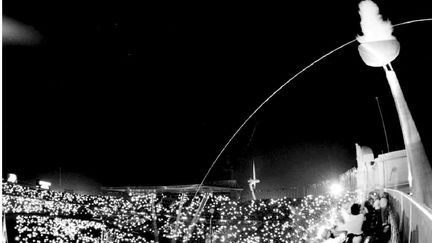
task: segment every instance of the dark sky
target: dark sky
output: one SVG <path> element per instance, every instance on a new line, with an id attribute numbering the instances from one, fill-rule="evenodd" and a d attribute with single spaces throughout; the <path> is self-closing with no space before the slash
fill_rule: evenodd
<path id="1" fill-rule="evenodd" d="M 58 170 L 82 174 L 105 185 L 158 185 L 199 183 L 215 157 L 235 131 L 258 105 L 293 75 L 322 55 L 354 38 L 360 31 L 357 1 L 291 1 L 286 5 L 250 4 L 223 5 L 214 3 L 182 5 L 138 5 L 122 1 L 112 4 L 103 1 L 94 3 L 29 1 L 3 0 L 4 15 L 31 26 L 41 34 L 42 40 L 36 45 L 3 45 L 3 173 L 15 172 L 22 179 L 29 179 Z M 209 180 L 230 179 L 228 167 L 234 169 L 234 176 L 242 185 L 250 175 L 252 159 L 255 161 L 261 188 L 275 188 L 314 182 L 340 173 L 355 166 L 355 143 L 369 146 L 378 154 L 387 150 L 375 96 L 379 98 L 386 125 L 391 151 L 404 148 L 395 108 L 383 69 L 367 67 L 360 59 L 356 42 L 328 57 L 297 78 L 266 104 L 244 128 L 222 156 L 209 176 Z M 432 61 L 432 21 L 396 27 L 394 33 L 401 44 L 401 53 L 393 64 L 428 153 L 432 155 L 432 133 L 430 113 L 430 69 Z M 395 23 L 432 16 L 432 11 L 425 2 L 405 1 L 405 5 L 391 1 L 379 1 L 381 13 Z"/>

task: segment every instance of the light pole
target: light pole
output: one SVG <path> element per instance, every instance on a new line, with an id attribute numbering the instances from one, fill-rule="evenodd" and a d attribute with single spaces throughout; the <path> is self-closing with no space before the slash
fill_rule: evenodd
<path id="1" fill-rule="evenodd" d="M 214 208 L 212 208 L 209 210 L 210 216 L 210 243 L 212 243 L 213 234 L 212 229 L 212 220 L 214 212 L 215 211 Z"/>
<path id="2" fill-rule="evenodd" d="M 254 200 L 256 200 L 255 192 L 256 186 L 256 184 L 260 182 L 260 180 L 256 179 L 255 169 L 255 165 L 253 160 L 253 178 L 248 180 L 249 185 L 251 192 L 253 201 Z"/>

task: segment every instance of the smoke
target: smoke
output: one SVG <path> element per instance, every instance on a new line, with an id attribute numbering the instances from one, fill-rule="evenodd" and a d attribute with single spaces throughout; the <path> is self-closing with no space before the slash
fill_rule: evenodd
<path id="1" fill-rule="evenodd" d="M 41 40 L 41 35 L 32 27 L 19 22 L 13 19 L 3 16 L 2 27 L 3 43 L 7 45 L 31 45 L 38 44 Z"/>
<path id="2" fill-rule="evenodd" d="M 379 8 L 375 3 L 370 0 L 365 0 L 359 3 L 359 12 L 361 19 L 360 23 L 363 34 L 363 36 L 357 36 L 357 40 L 361 43 L 368 42 L 384 40 L 396 39 L 392 34 L 393 29 L 390 21 L 384 21 L 379 13 Z"/>

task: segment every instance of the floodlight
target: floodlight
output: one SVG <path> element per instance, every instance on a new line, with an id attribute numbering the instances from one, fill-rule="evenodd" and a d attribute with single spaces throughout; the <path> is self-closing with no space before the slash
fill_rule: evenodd
<path id="1" fill-rule="evenodd" d="M 14 183 L 18 182 L 17 181 L 17 176 L 14 174 L 11 173 L 7 174 L 7 182 Z"/>
<path id="2" fill-rule="evenodd" d="M 337 183 L 333 183 L 330 187 L 330 193 L 335 196 L 340 195 L 343 191 L 344 190 L 342 186 L 343 185 L 341 185 Z"/>
<path id="3" fill-rule="evenodd" d="M 38 183 L 41 189 L 44 189 L 49 190 L 51 185 L 51 182 L 45 181 L 40 181 L 42 180 L 38 181 Z"/>

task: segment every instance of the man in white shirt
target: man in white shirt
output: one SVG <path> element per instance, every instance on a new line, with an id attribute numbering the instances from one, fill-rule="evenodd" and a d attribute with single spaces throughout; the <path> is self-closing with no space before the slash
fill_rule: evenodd
<path id="1" fill-rule="evenodd" d="M 347 214 L 344 218 L 344 223 L 342 223 L 338 224 L 335 230 L 338 231 L 346 231 L 347 233 L 348 242 L 356 243 L 360 243 L 361 242 L 363 233 L 362 228 L 363 222 L 365 221 L 365 217 L 364 215 L 360 213 L 361 206 L 358 204 L 354 203 L 351 207 L 351 214 Z"/>

